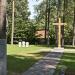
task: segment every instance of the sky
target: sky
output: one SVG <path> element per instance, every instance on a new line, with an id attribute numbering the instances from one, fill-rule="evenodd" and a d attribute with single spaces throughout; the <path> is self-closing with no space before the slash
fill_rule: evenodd
<path id="1" fill-rule="evenodd" d="M 39 0 L 37 3 L 36 0 L 28 0 L 29 4 L 28 4 L 30 12 L 31 12 L 31 14 L 29 18 L 32 19 L 34 19 L 34 15 L 36 15 L 34 12 L 34 7 L 32 6 L 37 5 L 43 0 Z"/>

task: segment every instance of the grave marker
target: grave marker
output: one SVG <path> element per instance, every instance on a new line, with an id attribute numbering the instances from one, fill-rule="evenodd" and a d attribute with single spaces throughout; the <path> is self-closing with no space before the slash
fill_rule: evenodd
<path id="1" fill-rule="evenodd" d="M 19 41 L 18 45 L 19 43 L 19 47 L 21 47 L 21 42 Z"/>
<path id="2" fill-rule="evenodd" d="M 22 47 L 25 47 L 25 41 L 22 41 Z"/>
<path id="3" fill-rule="evenodd" d="M 29 42 L 26 42 L 26 47 L 29 47 Z"/>

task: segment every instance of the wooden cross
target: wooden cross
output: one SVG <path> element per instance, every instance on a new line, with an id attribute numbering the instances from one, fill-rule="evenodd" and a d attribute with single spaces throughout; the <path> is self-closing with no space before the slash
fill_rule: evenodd
<path id="1" fill-rule="evenodd" d="M 66 25 L 66 23 L 61 23 L 61 18 L 59 18 L 58 21 L 58 23 L 53 23 L 53 25 L 58 25 L 58 47 L 61 48 L 61 27 L 62 25 Z"/>

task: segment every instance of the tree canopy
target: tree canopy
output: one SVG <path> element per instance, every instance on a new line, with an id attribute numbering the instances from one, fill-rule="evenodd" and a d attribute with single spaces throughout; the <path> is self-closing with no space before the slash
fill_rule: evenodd
<path id="1" fill-rule="evenodd" d="M 49 16 L 50 20 L 49 29 L 50 40 L 54 40 L 55 38 L 55 27 L 54 29 L 53 23 L 57 21 L 57 17 L 60 16 L 62 20 L 63 23 L 63 19 L 65 23 L 66 21 L 67 25 L 64 27 L 64 31 L 65 37 L 64 35 L 65 40 L 65 44 L 72 44 L 72 39 L 74 35 L 73 33 L 75 29 L 74 28 L 75 23 L 74 18 L 75 12 L 74 14 L 75 9 L 74 11 L 75 5 L 74 7 L 75 3 L 74 5 L 74 0 L 44 0 L 40 3 L 39 4 L 34 6 L 35 12 L 35 13 L 38 15 L 34 16 L 34 20 L 29 19 L 30 14 L 31 14 L 29 10 L 28 4 L 28 0 L 16 0 L 15 3 L 15 24 L 14 37 L 19 37 L 23 38 L 22 37 L 28 40 L 32 40 L 32 39 L 36 38 L 35 35 L 36 30 L 43 29 L 45 29 L 46 21 L 46 12 L 49 11 L 50 11 L 50 15 Z M 11 34 L 10 36 L 11 32 L 11 28 L 12 14 L 12 0 L 7 0 L 7 12 L 8 24 L 8 28 L 7 37 L 10 38 Z M 49 5 L 46 4 L 50 4 L 50 8 L 49 10 L 48 7 Z M 48 2 L 49 1 L 51 2 Z"/>
<path id="2" fill-rule="evenodd" d="M 63 15 L 65 17 L 64 20 L 66 21 L 63 21 L 67 23 L 67 24 L 64 28 L 64 34 L 65 34 L 64 38 L 66 39 L 65 42 L 71 44 L 72 44 L 73 31 L 73 27 L 74 15 L 74 0 L 69 1 L 71 0 L 50 0 L 50 9 L 51 10 L 46 9 L 48 10 L 46 11 L 50 11 L 50 19 L 49 32 L 52 39 L 52 37 L 55 38 L 55 34 L 54 36 L 55 32 L 55 30 L 53 24 L 55 22 L 56 22 L 58 16 L 62 18 L 62 22 L 63 20 Z M 45 14 L 46 4 L 47 4 L 46 1 L 49 1 L 49 0 L 44 0 L 44 1 L 35 7 L 35 11 L 37 12 L 36 21 L 39 27 L 37 28 L 43 28 L 41 27 L 45 28 L 45 16 L 46 12 Z"/>
<path id="3" fill-rule="evenodd" d="M 15 22 L 14 29 L 14 39 L 15 37 L 20 38 L 25 38 L 25 40 L 29 40 L 34 38 L 34 36 L 33 36 L 35 32 L 35 28 L 36 28 L 34 24 L 33 25 L 34 22 L 29 19 L 30 14 L 31 14 L 29 10 L 28 4 L 28 0 L 16 0 L 15 3 L 15 13 L 14 11 L 15 15 L 15 16 L 14 20 L 15 18 L 14 24 Z M 7 0 L 7 4 L 8 2 L 7 7 L 7 15 L 8 21 L 8 25 L 7 38 L 10 40 L 8 40 L 10 43 L 11 33 L 11 26 L 12 22 L 11 24 L 12 20 L 12 0 Z"/>

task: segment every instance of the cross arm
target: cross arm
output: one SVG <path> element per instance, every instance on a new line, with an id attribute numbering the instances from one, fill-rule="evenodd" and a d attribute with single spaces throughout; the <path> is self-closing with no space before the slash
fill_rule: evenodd
<path id="1" fill-rule="evenodd" d="M 53 25 L 68 25 L 65 23 L 53 23 Z"/>

